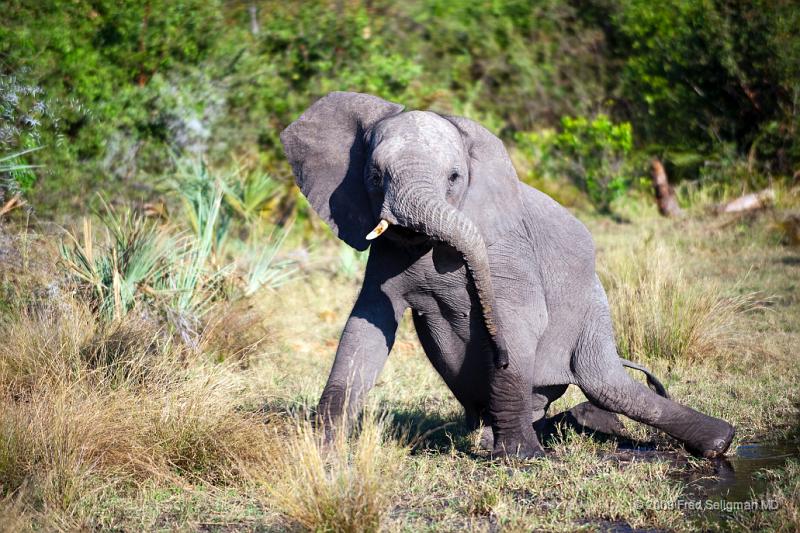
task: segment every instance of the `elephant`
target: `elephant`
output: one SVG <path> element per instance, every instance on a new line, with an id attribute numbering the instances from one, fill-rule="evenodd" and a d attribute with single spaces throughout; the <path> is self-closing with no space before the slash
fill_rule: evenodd
<path id="1" fill-rule="evenodd" d="M 281 141 L 299 187 L 314 210 L 341 240 L 360 252 L 370 247 L 363 284 L 341 335 L 333 366 L 316 410 L 327 429 L 359 413 L 365 394 L 372 388 L 388 357 L 402 316 L 409 307 L 418 338 L 431 363 L 463 408 L 470 427 L 485 426 L 484 441 L 494 456 L 537 457 L 545 453 L 533 426 L 545 419 L 546 409 L 572 385 L 579 386 L 599 415 L 617 413 L 657 428 L 681 442 L 689 452 L 708 458 L 724 455 L 734 436 L 734 426 L 671 400 L 652 373 L 618 357 L 607 296 L 595 270 L 595 247 L 588 229 L 564 207 L 542 192 L 521 182 L 501 140 L 472 119 L 406 108 L 366 93 L 333 92 L 316 101 L 281 133 Z M 626 365 L 646 372 L 651 389 L 631 377 L 624 369 Z"/>

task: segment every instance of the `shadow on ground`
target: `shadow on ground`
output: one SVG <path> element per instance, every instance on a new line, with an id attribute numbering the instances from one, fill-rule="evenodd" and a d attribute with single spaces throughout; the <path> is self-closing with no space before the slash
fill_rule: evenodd
<path id="1" fill-rule="evenodd" d="M 458 415 L 444 416 L 427 412 L 421 408 L 399 408 L 395 407 L 387 409 L 392 433 L 409 442 L 413 452 L 424 450 L 444 452 L 454 448 L 460 452 L 469 453 L 473 451 L 472 433 L 468 428 L 464 417 Z"/>
<path id="2" fill-rule="evenodd" d="M 427 412 L 421 408 L 404 409 L 395 407 L 387 409 L 393 433 L 409 441 L 413 450 L 448 451 L 452 449 L 472 455 L 480 455 L 477 444 L 478 436 L 474 431 L 469 430 L 465 418 L 458 415 L 444 416 Z M 604 411 L 598 414 L 586 403 L 542 420 L 534 426 L 541 443 L 547 448 L 571 430 L 579 434 L 588 435 L 600 442 L 615 442 L 619 450 L 645 452 L 655 452 L 656 448 L 652 443 L 640 441 L 631 438 L 626 434 L 623 426 L 616 416 Z"/>

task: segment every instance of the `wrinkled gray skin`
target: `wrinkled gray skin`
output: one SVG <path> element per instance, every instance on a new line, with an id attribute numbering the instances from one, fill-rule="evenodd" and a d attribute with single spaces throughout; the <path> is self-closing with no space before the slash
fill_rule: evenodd
<path id="1" fill-rule="evenodd" d="M 489 427 L 483 442 L 497 455 L 535 456 L 543 453 L 533 425 L 542 420 L 549 404 L 562 395 L 569 384 L 576 384 L 587 395 L 599 419 L 607 419 L 611 411 L 658 428 L 682 442 L 691 452 L 711 458 L 723 454 L 733 438 L 733 426 L 658 395 L 629 376 L 617 354 L 606 295 L 596 273 L 593 241 L 585 226 L 551 198 L 519 181 L 501 141 L 471 120 L 420 111 L 403 112 L 403 107 L 366 94 L 332 93 L 318 101 L 280 135 L 298 183 L 311 205 L 341 239 L 360 251 L 371 244 L 364 238 L 382 218 L 391 223 L 390 229 L 372 243 L 363 286 L 343 331 L 332 370 L 318 407 L 329 429 L 344 413 L 355 414 L 388 358 L 402 314 L 411 307 L 418 337 L 431 362 L 465 410 L 469 425 Z M 648 372 L 648 382 L 661 386 Z"/>

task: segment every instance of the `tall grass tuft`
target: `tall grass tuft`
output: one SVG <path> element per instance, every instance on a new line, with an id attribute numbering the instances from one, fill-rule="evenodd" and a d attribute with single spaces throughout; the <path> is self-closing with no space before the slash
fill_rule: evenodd
<path id="1" fill-rule="evenodd" d="M 387 440 L 387 421 L 368 411 L 364 416 L 358 432 L 348 439 L 344 430 L 337 431 L 331 443 L 325 443 L 322 435 L 307 422 L 300 422 L 288 438 L 285 453 L 279 458 L 277 466 L 283 479 L 273 487 L 271 493 L 274 505 L 294 522 L 306 529 L 316 531 L 345 532 L 378 531 L 391 505 L 401 462 L 407 449 Z"/>
<path id="2" fill-rule="evenodd" d="M 218 250 L 227 235 L 227 222 L 221 219 L 222 190 L 218 184 L 213 184 L 209 190 L 199 189 L 193 192 L 186 204 L 191 207 L 187 210 L 193 229 L 193 234 L 185 239 L 171 275 L 165 279 L 161 286 L 170 296 L 168 307 L 169 314 L 172 324 L 178 329 L 185 341 L 190 342 L 195 338 L 199 318 L 207 312 L 214 298 L 222 287 L 222 283 L 229 267 L 219 267 Z"/>
<path id="3" fill-rule="evenodd" d="M 677 361 L 716 360 L 720 362 L 758 350 L 745 323 L 745 315 L 761 308 L 755 294 L 736 295 L 727 293 L 714 281 L 696 281 L 684 275 L 678 258 L 667 248 L 661 245 L 650 243 L 631 251 L 621 249 L 601 260 L 599 272 L 608 294 L 619 352 L 622 357 L 634 359 L 656 358 Z"/>
<path id="4" fill-rule="evenodd" d="M 91 507 L 94 494 L 109 487 L 134 488 L 141 481 L 173 484 L 188 481 L 219 485 L 260 477 L 272 462 L 277 442 L 253 408 L 259 399 L 248 383 L 248 374 L 237 367 L 209 362 L 199 355 L 180 353 L 174 345 L 154 343 L 160 332 L 147 323 L 122 328 L 99 321 L 86 305 L 65 295 L 60 300 L 47 302 L 32 310 L 21 310 L 18 317 L 0 323 L 0 419 L 0 498 L 17 497 L 26 511 L 39 512 L 64 520 L 59 529 L 82 528 L 81 514 Z"/>
<path id="5" fill-rule="evenodd" d="M 254 239 L 248 244 L 247 249 L 239 262 L 244 273 L 243 278 L 243 291 L 245 296 L 252 296 L 264 287 L 275 289 L 292 280 L 297 271 L 294 262 L 290 260 L 278 260 L 277 256 L 289 233 L 290 227 L 281 232 L 278 236 L 270 235 L 259 243 Z"/>
<path id="6" fill-rule="evenodd" d="M 95 228 L 92 219 L 84 218 L 82 231 L 69 234 L 60 246 L 61 259 L 81 291 L 93 304 L 95 312 L 108 322 L 120 321 L 136 308 L 145 314 L 158 316 L 188 347 L 198 348 L 205 317 L 213 306 L 249 298 L 264 288 L 274 289 L 291 280 L 295 273 L 293 262 L 279 259 L 278 255 L 289 230 L 266 233 L 260 220 L 253 216 L 243 221 L 251 237 L 246 241 L 227 239 L 234 209 L 224 202 L 226 184 L 210 175 L 206 165 L 185 163 L 173 185 L 184 206 L 184 217 L 172 224 L 159 225 L 130 209 L 115 209 L 103 202 L 104 209 L 99 215 L 99 228 Z M 253 209 L 257 209 L 259 194 L 252 192 L 257 198 L 248 200 Z"/>

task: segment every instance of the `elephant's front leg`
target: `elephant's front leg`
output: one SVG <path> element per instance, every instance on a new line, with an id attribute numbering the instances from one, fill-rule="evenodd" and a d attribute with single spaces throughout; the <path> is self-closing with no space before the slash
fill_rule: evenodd
<path id="1" fill-rule="evenodd" d="M 403 306 L 393 305 L 390 299 L 378 289 L 372 290 L 366 287 L 362 291 L 353 309 L 342 334 L 332 369 L 319 402 L 318 415 L 322 418 L 327 434 L 331 436 L 331 431 L 344 417 L 348 425 L 358 413 L 365 395 L 374 385 L 394 342 L 399 319 L 402 315 Z"/>
<path id="2" fill-rule="evenodd" d="M 511 286 L 498 284 L 499 295 L 498 302 L 499 327 L 504 331 L 509 351 L 509 365 L 505 368 L 490 367 L 489 412 L 492 426 L 493 442 L 492 454 L 497 456 L 514 455 L 523 458 L 541 456 L 544 452 L 533 427 L 534 422 L 543 417 L 547 404 L 547 396 L 533 393 L 535 358 L 541 340 L 543 325 L 530 318 L 547 316 L 542 299 L 534 296 L 522 297 Z"/>
<path id="3" fill-rule="evenodd" d="M 494 369 L 490 386 L 490 413 L 492 421 L 493 443 L 493 456 L 511 455 L 524 458 L 542 456 L 544 453 L 533 427 L 534 411 L 543 411 L 543 406 L 535 406 L 531 382 L 513 360 L 506 369 Z"/>

